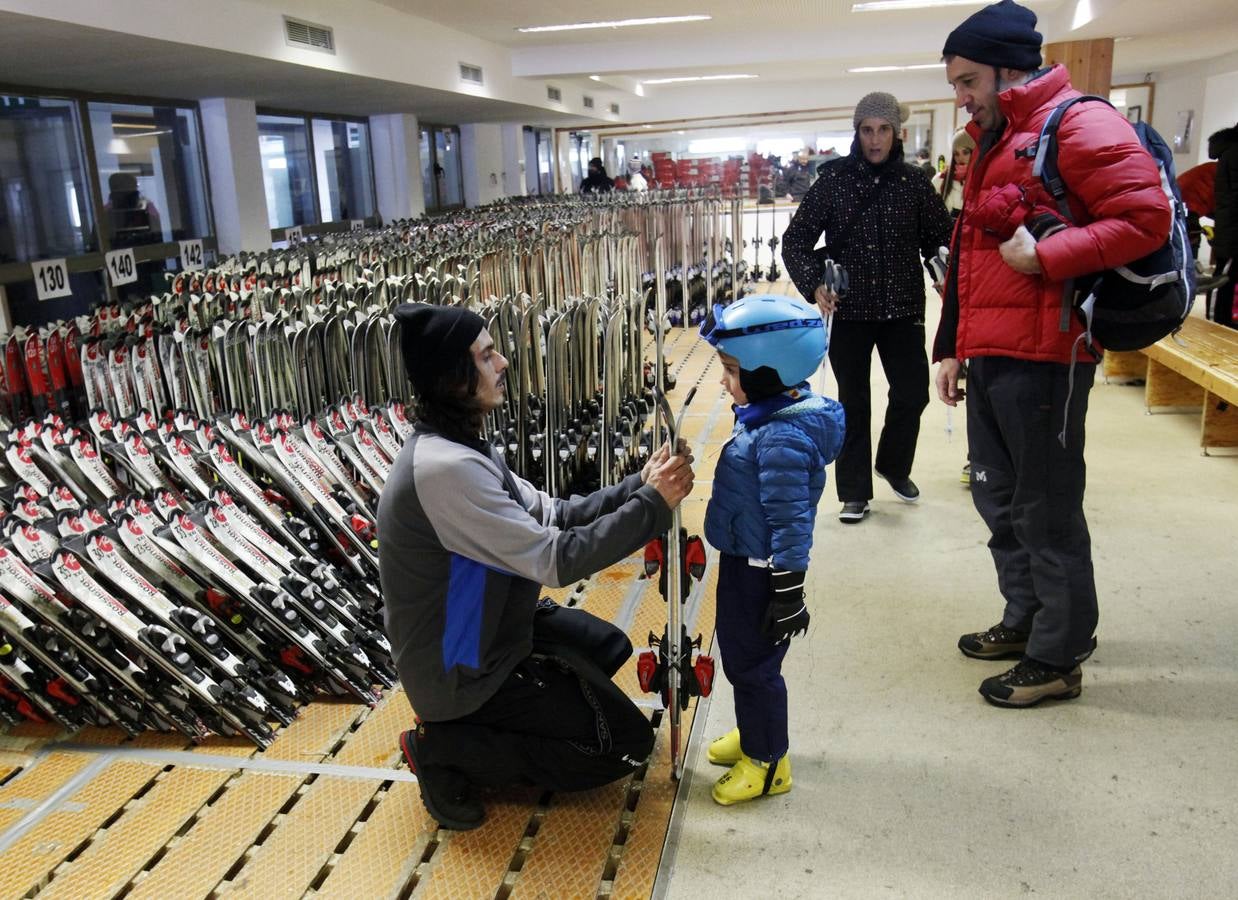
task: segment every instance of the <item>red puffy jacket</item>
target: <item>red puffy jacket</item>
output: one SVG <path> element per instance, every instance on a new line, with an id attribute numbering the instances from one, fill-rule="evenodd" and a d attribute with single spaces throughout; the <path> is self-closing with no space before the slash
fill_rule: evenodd
<path id="1" fill-rule="evenodd" d="M 1033 194 L 1042 191 L 1042 183 L 1032 174 L 1033 158 L 1015 154 L 1035 143 L 1045 120 L 1059 103 L 1080 93 L 1071 88 L 1068 71 L 1059 64 L 1028 83 L 1005 90 L 997 98 L 1008 123 L 994 144 L 974 158 L 965 187 L 963 211 L 952 254 L 956 271 L 957 327 L 952 354 L 948 335 L 939 335 L 933 357 L 1005 356 L 1038 361 L 1070 363 L 1072 344 L 1083 329 L 1073 315 L 1069 332 L 1059 331 L 1064 280 L 1125 264 L 1158 249 L 1166 239 L 1171 220 L 1169 205 L 1160 183 L 1159 170 L 1123 116 L 1100 101 L 1078 104 L 1068 111 L 1058 129 L 1059 170 L 1069 193 L 1068 202 L 1078 227 L 1069 227 L 1041 240 L 1036 247 L 1042 274 L 1029 276 L 1016 272 L 1001 259 L 999 236 L 968 221 L 969 213 L 1000 189 L 1015 183 Z M 967 129 L 982 148 L 981 134 L 973 122 Z M 949 328 L 954 316 L 943 315 L 942 328 Z"/>

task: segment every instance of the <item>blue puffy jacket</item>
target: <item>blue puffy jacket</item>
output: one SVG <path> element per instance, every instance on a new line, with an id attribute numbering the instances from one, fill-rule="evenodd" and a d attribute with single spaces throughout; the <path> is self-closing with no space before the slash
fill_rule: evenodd
<path id="1" fill-rule="evenodd" d="M 801 390 L 797 401 L 785 406 L 786 395 L 740 408 L 740 418 L 717 463 L 712 494 L 706 513 L 705 534 L 709 543 L 724 554 L 772 561 L 775 568 L 804 572 L 808 565 L 817 505 L 826 483 L 825 467 L 840 453 L 844 434 L 844 414 L 840 403 Z"/>

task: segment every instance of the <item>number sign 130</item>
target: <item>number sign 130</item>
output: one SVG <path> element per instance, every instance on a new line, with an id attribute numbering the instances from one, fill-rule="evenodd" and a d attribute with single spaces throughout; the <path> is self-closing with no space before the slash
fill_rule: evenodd
<path id="1" fill-rule="evenodd" d="M 61 258 L 41 261 L 32 263 L 32 267 L 36 290 L 36 294 L 39 301 L 71 296 L 72 292 L 66 260 Z"/>

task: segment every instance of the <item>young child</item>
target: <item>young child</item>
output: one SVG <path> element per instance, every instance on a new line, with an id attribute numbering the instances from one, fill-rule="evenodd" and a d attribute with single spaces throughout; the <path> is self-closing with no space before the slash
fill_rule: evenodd
<path id="1" fill-rule="evenodd" d="M 717 349 L 723 366 L 722 384 L 735 401 L 737 424 L 718 461 L 706 515 L 705 537 L 721 554 L 718 578 L 716 628 L 724 671 L 734 690 L 737 728 L 709 745 L 709 762 L 731 767 L 712 788 L 713 799 L 724 806 L 792 789 L 788 752 L 787 691 L 780 669 L 791 637 L 806 632 L 810 619 L 803 595 L 817 505 L 826 481 L 825 468 L 840 452 L 844 431 L 843 409 L 836 401 L 810 393 L 807 382 L 826 354 L 827 337 L 817 308 L 789 296 L 754 295 L 724 307 L 718 306 L 701 327 L 701 335 Z"/>

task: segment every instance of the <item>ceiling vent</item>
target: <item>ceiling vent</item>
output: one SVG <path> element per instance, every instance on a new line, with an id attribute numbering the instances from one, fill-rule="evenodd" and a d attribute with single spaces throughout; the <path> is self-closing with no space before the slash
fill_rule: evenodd
<path id="1" fill-rule="evenodd" d="M 459 67 L 461 81 L 474 85 L 484 85 L 484 80 L 483 71 L 481 67 L 460 62 Z"/>
<path id="2" fill-rule="evenodd" d="M 583 99 L 583 104 L 584 108 L 589 109 L 593 109 L 595 105 L 593 97 L 584 94 Z"/>
<path id="3" fill-rule="evenodd" d="M 610 114 L 616 115 L 620 115 L 620 107 L 618 103 L 614 103 L 610 104 Z"/>
<path id="4" fill-rule="evenodd" d="M 550 101 L 558 103 L 562 101 L 562 92 L 558 87 L 547 86 L 547 96 Z"/>
<path id="5" fill-rule="evenodd" d="M 333 31 L 327 27 L 290 18 L 284 16 L 286 43 L 291 46 L 331 53 L 335 52 L 334 46 Z"/>

